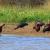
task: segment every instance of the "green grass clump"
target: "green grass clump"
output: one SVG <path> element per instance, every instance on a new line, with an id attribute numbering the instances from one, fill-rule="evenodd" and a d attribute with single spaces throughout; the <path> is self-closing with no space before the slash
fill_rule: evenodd
<path id="1" fill-rule="evenodd" d="M 26 8 L 20 8 L 8 6 L 4 6 L 2 7 L 1 5 L 0 10 L 0 22 L 11 23 L 17 23 L 25 21 L 29 22 L 33 22 L 34 21 L 39 20 L 43 21 L 48 22 L 49 19 L 50 21 L 50 10 L 44 9 L 39 8 L 39 9 Z M 27 20 L 24 19 L 27 18 Z"/>

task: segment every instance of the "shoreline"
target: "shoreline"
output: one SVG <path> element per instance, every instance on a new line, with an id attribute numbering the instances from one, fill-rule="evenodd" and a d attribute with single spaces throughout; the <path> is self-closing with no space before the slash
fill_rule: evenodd
<path id="1" fill-rule="evenodd" d="M 8 34 L 13 35 L 26 36 L 30 36 L 35 37 L 33 36 L 44 37 L 50 37 L 50 32 L 43 33 L 41 28 L 40 32 L 35 32 L 37 31 L 33 30 L 33 26 L 34 24 L 33 23 L 29 23 L 29 25 L 24 27 L 25 28 L 21 28 L 14 30 L 15 27 L 17 27 L 16 24 L 12 25 L 11 23 L 10 25 L 6 24 L 3 28 L 3 30 L 1 34 Z"/>

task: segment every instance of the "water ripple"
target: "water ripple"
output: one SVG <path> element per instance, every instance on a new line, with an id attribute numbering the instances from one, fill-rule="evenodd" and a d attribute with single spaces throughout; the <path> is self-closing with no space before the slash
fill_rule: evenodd
<path id="1" fill-rule="evenodd" d="M 50 38 L 48 37 L 30 37 L 18 36 L 12 36 L 6 35 L 2 35 L 0 38 L 0 50 L 50 50 Z"/>

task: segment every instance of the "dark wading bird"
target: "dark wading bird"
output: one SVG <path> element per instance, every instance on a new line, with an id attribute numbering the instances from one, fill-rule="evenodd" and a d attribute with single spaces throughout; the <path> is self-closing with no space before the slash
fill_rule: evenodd
<path id="1" fill-rule="evenodd" d="M 32 28 L 35 29 L 38 33 L 40 30 L 40 26 L 41 28 L 44 24 L 44 23 L 40 21 L 36 21 L 38 22 L 35 22 L 35 26 Z"/>
<path id="2" fill-rule="evenodd" d="M 19 28 L 22 28 L 28 25 L 28 23 L 24 22 L 22 23 L 20 23 L 15 29 L 15 30 Z"/>
<path id="3" fill-rule="evenodd" d="M 0 26 L 0 37 L 1 35 L 1 34 L 3 26 L 5 26 L 5 24 L 4 24 Z"/>
<path id="4" fill-rule="evenodd" d="M 46 24 L 43 29 L 43 33 L 44 32 L 50 31 L 50 23 L 48 24 Z"/>

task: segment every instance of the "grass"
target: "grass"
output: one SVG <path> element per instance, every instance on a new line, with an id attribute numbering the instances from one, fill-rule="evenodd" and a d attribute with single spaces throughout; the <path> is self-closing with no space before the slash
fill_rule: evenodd
<path id="1" fill-rule="evenodd" d="M 41 20 L 47 22 L 48 22 L 49 19 L 50 21 L 50 10 L 43 8 L 18 8 L 14 6 L 10 7 L 12 6 L 0 6 L 0 22 L 11 23 L 18 23 L 22 21 L 22 20 L 25 21 L 22 19 L 27 18 L 27 22 L 32 22 L 37 20 Z"/>

